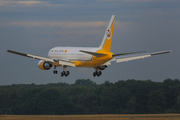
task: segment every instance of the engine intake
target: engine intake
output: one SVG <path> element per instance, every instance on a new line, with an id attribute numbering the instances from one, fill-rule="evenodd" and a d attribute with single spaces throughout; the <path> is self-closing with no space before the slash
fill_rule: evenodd
<path id="1" fill-rule="evenodd" d="M 38 67 L 42 70 L 48 70 L 52 67 L 52 63 L 51 65 L 50 63 L 43 60 L 40 60 L 38 63 Z"/>

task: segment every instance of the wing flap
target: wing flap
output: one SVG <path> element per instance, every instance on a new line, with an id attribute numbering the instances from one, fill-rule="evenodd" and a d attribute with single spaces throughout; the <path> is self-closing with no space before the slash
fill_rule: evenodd
<path id="1" fill-rule="evenodd" d="M 108 65 L 106 66 L 111 65 L 111 62 L 110 61 L 107 62 L 102 65 Z"/>
<path id="2" fill-rule="evenodd" d="M 59 60 L 59 64 L 61 64 L 63 66 L 64 65 L 72 67 L 76 67 L 74 63 L 70 62 L 62 61 Z"/>
<path id="3" fill-rule="evenodd" d="M 30 57 L 34 59 L 45 60 L 45 61 L 54 62 L 54 60 L 50 58 L 43 57 L 29 54 L 27 54 L 27 57 Z"/>
<path id="4" fill-rule="evenodd" d="M 131 60 L 142 59 L 153 56 L 153 55 L 157 55 L 162 54 L 169 53 L 173 50 L 166 50 L 168 51 L 163 51 L 151 53 L 142 54 L 130 56 L 126 56 L 122 57 L 124 56 L 115 58 L 111 61 L 114 61 L 114 59 L 117 63 L 122 62 L 127 62 Z"/>
<path id="5" fill-rule="evenodd" d="M 145 57 L 150 57 L 152 55 L 142 55 L 138 56 L 134 56 L 121 58 L 116 58 L 116 61 L 117 63 L 122 62 L 127 62 L 131 60 L 142 59 L 147 58 Z"/>
<path id="6" fill-rule="evenodd" d="M 139 51 L 137 52 L 131 52 L 127 53 L 115 54 L 112 56 L 115 57 L 120 56 L 133 54 L 137 53 L 146 52 L 144 51 Z"/>

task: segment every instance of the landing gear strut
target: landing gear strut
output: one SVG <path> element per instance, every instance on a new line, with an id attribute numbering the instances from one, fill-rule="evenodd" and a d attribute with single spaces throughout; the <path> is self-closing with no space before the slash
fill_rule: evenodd
<path id="1" fill-rule="evenodd" d="M 62 72 L 61 73 L 61 77 L 65 76 L 66 77 L 70 74 L 69 71 L 66 71 L 67 66 L 63 66 L 64 71 Z"/>
<path id="2" fill-rule="evenodd" d="M 96 75 L 98 77 L 103 73 L 100 71 L 95 71 L 93 74 L 94 78 Z"/>
<path id="3" fill-rule="evenodd" d="M 59 72 L 56 70 L 56 66 L 54 66 L 54 69 L 53 74 L 57 74 Z"/>

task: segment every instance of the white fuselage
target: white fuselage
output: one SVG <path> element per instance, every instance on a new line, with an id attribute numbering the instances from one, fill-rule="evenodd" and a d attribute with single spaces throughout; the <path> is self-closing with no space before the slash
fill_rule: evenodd
<path id="1" fill-rule="evenodd" d="M 93 56 L 92 55 L 81 52 L 80 51 L 80 50 L 84 50 L 88 51 L 95 52 L 99 50 L 99 48 L 87 47 L 55 47 L 51 49 L 48 54 L 48 58 L 49 57 L 53 59 L 62 60 L 68 61 L 73 60 L 77 61 L 75 60 L 82 61 L 89 61 L 91 60 Z"/>

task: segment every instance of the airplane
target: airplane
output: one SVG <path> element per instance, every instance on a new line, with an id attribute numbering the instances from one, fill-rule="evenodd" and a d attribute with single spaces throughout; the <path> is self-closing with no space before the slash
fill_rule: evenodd
<path id="1" fill-rule="evenodd" d="M 156 55 L 168 53 L 169 53 L 173 50 L 169 50 L 151 53 L 141 53 L 145 51 L 131 52 L 126 53 L 114 54 L 111 50 L 111 45 L 113 34 L 115 22 L 115 15 L 112 15 L 112 16 L 108 25 L 101 43 L 99 47 L 55 47 L 49 50 L 48 55 L 48 57 L 43 57 L 24 53 L 11 50 L 7 50 L 7 52 L 27 57 L 35 59 L 39 59 L 38 65 L 41 70 L 48 70 L 52 67 L 54 67 L 54 69 L 53 73 L 56 74 L 59 72 L 55 68 L 60 66 L 63 67 L 63 73 L 62 71 L 60 75 L 63 77 L 64 76 L 66 77 L 71 73 L 65 69 L 68 67 L 84 67 L 93 68 L 96 70 L 93 74 L 94 78 L 95 76 L 99 77 L 102 73 L 101 71 L 107 68 L 111 63 L 111 62 L 116 61 L 116 63 L 122 62 L 126 62 L 131 60 L 142 59 Z"/>

